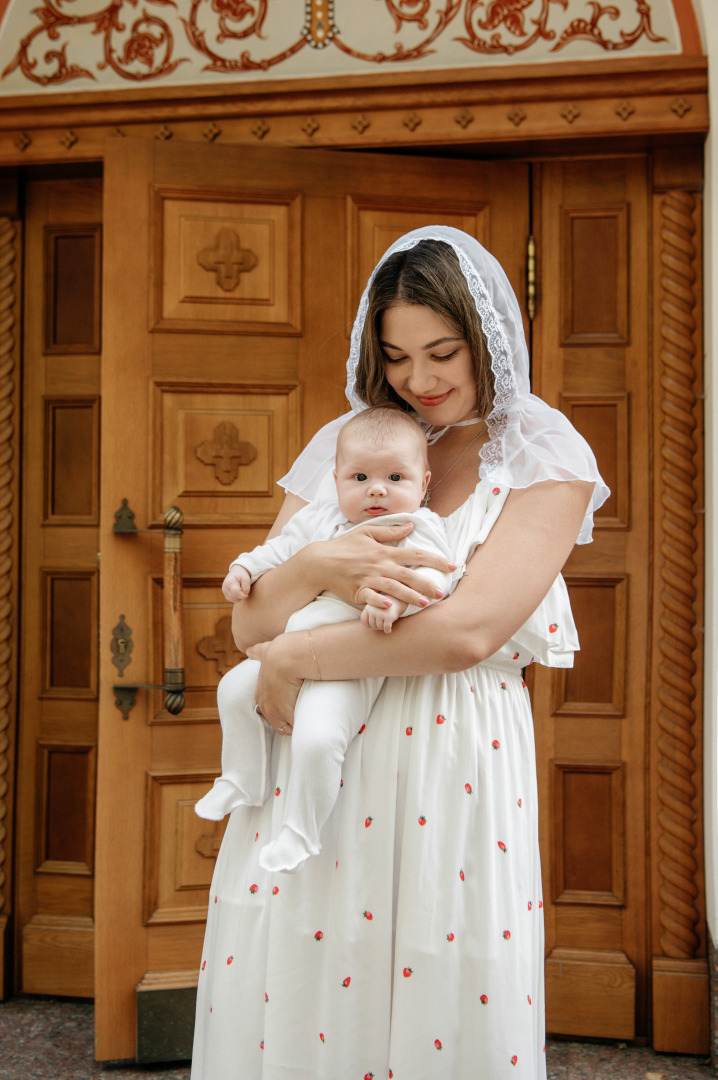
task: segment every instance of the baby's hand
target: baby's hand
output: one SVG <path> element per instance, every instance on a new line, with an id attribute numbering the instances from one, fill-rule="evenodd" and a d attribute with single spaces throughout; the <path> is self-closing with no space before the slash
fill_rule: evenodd
<path id="1" fill-rule="evenodd" d="M 251 587 L 251 579 L 250 575 L 246 569 L 240 565 L 232 565 L 222 585 L 222 591 L 224 596 L 227 601 L 234 603 L 240 602 L 249 596 Z"/>
<path id="2" fill-rule="evenodd" d="M 366 605 L 360 617 L 360 621 L 371 629 L 380 630 L 387 634 L 391 632 L 394 623 L 406 610 L 407 604 L 392 597 L 385 597 L 385 601 L 390 601 L 389 606 L 379 608 L 370 604 Z"/>

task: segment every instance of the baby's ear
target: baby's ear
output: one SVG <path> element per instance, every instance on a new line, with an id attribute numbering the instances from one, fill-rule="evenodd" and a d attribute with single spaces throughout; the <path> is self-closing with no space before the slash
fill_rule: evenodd
<path id="1" fill-rule="evenodd" d="M 424 476 L 423 484 L 422 489 L 422 493 L 425 493 L 429 483 L 431 476 L 431 472 L 427 470 Z"/>
<path id="2" fill-rule="evenodd" d="M 333 471 L 333 475 L 335 482 L 337 478 L 337 472 L 336 467 Z"/>

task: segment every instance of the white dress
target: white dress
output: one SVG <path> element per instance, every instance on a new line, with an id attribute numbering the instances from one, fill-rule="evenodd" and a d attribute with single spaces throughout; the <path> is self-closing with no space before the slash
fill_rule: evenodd
<path id="1" fill-rule="evenodd" d="M 578 645 L 565 586 L 559 577 L 538 610 L 505 646 L 485 662 L 459 674 L 388 678 L 362 731 L 348 748 L 339 799 L 325 830 L 323 851 L 296 874 L 268 874 L 258 867 L 258 851 L 278 826 L 291 755 L 291 739 L 273 741 L 274 793 L 261 808 L 239 808 L 231 814 L 214 873 L 199 981 L 192 1080 L 502 1080 L 544 1080 L 543 926 L 535 755 L 531 710 L 521 670 L 533 660 L 557 667 L 571 666 Z M 482 480 L 468 500 L 445 521 L 452 551 L 469 551 L 486 538 L 508 493 Z"/>

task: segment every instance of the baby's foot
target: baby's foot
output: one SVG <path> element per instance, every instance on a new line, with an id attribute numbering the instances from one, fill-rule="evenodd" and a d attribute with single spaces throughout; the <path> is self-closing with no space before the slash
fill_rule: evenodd
<path id="1" fill-rule="evenodd" d="M 234 809 L 243 805 L 261 805 L 261 803 L 252 802 L 231 782 L 221 777 L 216 780 L 214 785 L 207 794 L 196 803 L 195 812 L 199 817 L 209 820 L 218 821 L 222 819 Z"/>
<path id="2" fill-rule="evenodd" d="M 259 854 L 259 864 L 263 869 L 274 872 L 279 871 L 293 873 L 301 869 L 305 861 L 313 854 L 317 854 L 320 848 L 313 850 L 309 847 L 306 840 L 288 826 L 283 826 L 277 838 L 266 845 Z"/>

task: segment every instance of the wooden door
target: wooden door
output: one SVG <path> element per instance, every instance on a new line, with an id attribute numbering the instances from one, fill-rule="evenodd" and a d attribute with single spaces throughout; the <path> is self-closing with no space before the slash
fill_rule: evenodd
<path id="1" fill-rule="evenodd" d="M 16 930 L 19 960 L 15 986 L 22 992 L 93 996 L 93 941 L 94 805 L 97 731 L 97 664 L 99 461 L 101 181 L 97 180 L 33 181 L 26 186 L 25 319 L 23 381 L 21 655 L 20 676 L 16 848 Z"/>
<path id="2" fill-rule="evenodd" d="M 651 482 L 649 447 L 651 438 L 650 257 L 650 194 L 646 158 L 549 163 L 540 167 L 535 205 L 540 269 L 540 295 L 534 333 L 534 390 L 567 414 L 592 445 L 612 495 L 597 515 L 593 544 L 576 548 L 564 570 L 582 647 L 570 672 L 535 670 L 533 688 L 542 811 L 541 837 L 546 923 L 547 1028 L 551 1033 L 629 1039 L 650 1034 L 648 1009 L 650 893 L 648 851 L 648 673 L 650 656 Z"/>
<path id="3" fill-rule="evenodd" d="M 437 221 L 473 232 L 499 257 L 521 296 L 528 220 L 527 166 L 217 146 L 166 146 L 117 138 L 109 142 L 105 163 L 104 216 L 105 231 L 100 628 L 100 721 L 97 828 L 96 973 L 97 1057 L 102 1060 L 135 1057 L 137 1019 L 149 998 L 158 1005 L 196 982 L 210 877 L 222 830 L 195 817 L 192 806 L 218 772 L 220 736 L 213 693 L 220 674 L 240 658 L 231 645 L 228 608 L 218 589 L 231 557 L 262 540 L 283 498 L 274 483 L 317 427 L 346 408 L 343 394 L 348 335 L 362 285 L 380 253 L 402 232 Z M 118 536 L 111 531 L 123 499 L 127 499 L 138 527 L 160 530 L 164 509 L 174 503 L 184 511 L 184 609 L 186 706 L 177 717 L 165 712 L 161 692 L 141 689 L 126 721 L 114 703 L 113 684 L 162 682 L 162 536 Z M 132 642 L 131 662 L 119 678 L 109 645 L 122 615 Z"/>

